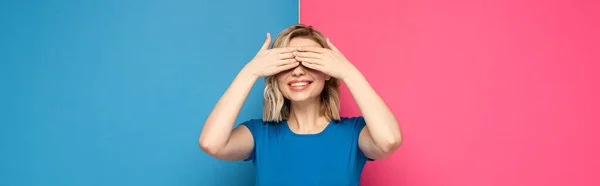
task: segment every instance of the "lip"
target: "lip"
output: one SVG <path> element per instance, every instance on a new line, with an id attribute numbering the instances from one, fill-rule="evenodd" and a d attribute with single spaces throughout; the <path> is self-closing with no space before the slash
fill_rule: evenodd
<path id="1" fill-rule="evenodd" d="M 312 83 L 312 81 L 303 79 L 297 79 L 295 80 L 289 81 L 287 84 L 290 89 L 296 91 L 300 91 L 305 89 L 309 87 Z M 300 87 L 295 87 L 291 85 L 295 83 L 300 83 L 302 82 L 306 82 L 307 84 L 307 85 Z"/>

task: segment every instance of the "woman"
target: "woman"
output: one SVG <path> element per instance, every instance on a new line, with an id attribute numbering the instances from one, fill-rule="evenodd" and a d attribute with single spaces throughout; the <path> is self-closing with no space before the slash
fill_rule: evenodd
<path id="1" fill-rule="evenodd" d="M 358 185 L 360 176 L 366 161 L 387 158 L 401 145 L 401 132 L 394 115 L 361 74 L 340 52 L 335 46 L 318 31 L 308 26 L 297 24 L 289 27 L 281 32 L 270 49 L 271 38 L 268 32 L 266 41 L 253 59 L 242 69 L 211 112 L 204 125 L 198 142 L 202 150 L 214 157 L 224 160 L 242 160 L 254 162 L 257 171 L 256 178 L 256 185 L 270 186 L 291 185 Z M 265 76 L 264 105 L 263 119 L 254 119 L 244 122 L 232 130 L 238 114 L 248 94 L 256 80 Z M 339 80 L 344 81 L 357 103 L 363 115 L 358 117 L 339 117 Z"/>

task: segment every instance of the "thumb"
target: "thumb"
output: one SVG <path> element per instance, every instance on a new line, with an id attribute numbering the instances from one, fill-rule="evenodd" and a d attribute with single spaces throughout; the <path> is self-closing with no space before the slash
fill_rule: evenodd
<path id="1" fill-rule="evenodd" d="M 326 39 L 328 45 L 333 51 L 340 52 L 337 48 L 338 47 L 334 47 L 336 46 L 332 44 L 329 38 Z"/>
<path id="2" fill-rule="evenodd" d="M 270 33 L 267 32 L 266 40 L 265 41 L 261 48 L 261 50 L 268 50 L 269 46 L 271 42 L 271 37 Z"/>

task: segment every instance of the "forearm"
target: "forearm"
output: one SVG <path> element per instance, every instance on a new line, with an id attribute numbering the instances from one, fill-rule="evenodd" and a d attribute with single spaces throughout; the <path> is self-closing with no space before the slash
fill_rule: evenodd
<path id="1" fill-rule="evenodd" d="M 223 95 L 216 104 L 212 111 L 209 115 L 205 122 L 199 139 L 199 143 L 202 148 L 210 153 L 216 153 L 227 144 L 237 117 L 252 87 L 258 78 L 247 70 L 243 69 L 236 77 Z"/>
<path id="2" fill-rule="evenodd" d="M 371 86 L 363 75 L 357 70 L 352 70 L 343 80 L 349 89 L 359 108 L 366 122 L 371 136 L 375 144 L 384 151 L 389 151 L 393 150 L 399 146 L 402 138 L 400 128 L 394 115 L 382 99 Z"/>

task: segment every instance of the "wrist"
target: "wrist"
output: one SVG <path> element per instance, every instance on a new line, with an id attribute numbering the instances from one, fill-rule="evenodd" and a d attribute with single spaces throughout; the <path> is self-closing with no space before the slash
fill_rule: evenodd
<path id="1" fill-rule="evenodd" d="M 354 68 L 349 68 L 351 69 L 345 72 L 343 77 L 340 79 L 346 83 L 347 83 L 356 79 L 362 76 L 361 72 L 358 69 Z"/>
<path id="2" fill-rule="evenodd" d="M 240 71 L 239 76 L 244 78 L 245 79 L 253 80 L 255 81 L 261 77 L 258 73 L 247 66 L 246 66 Z"/>

